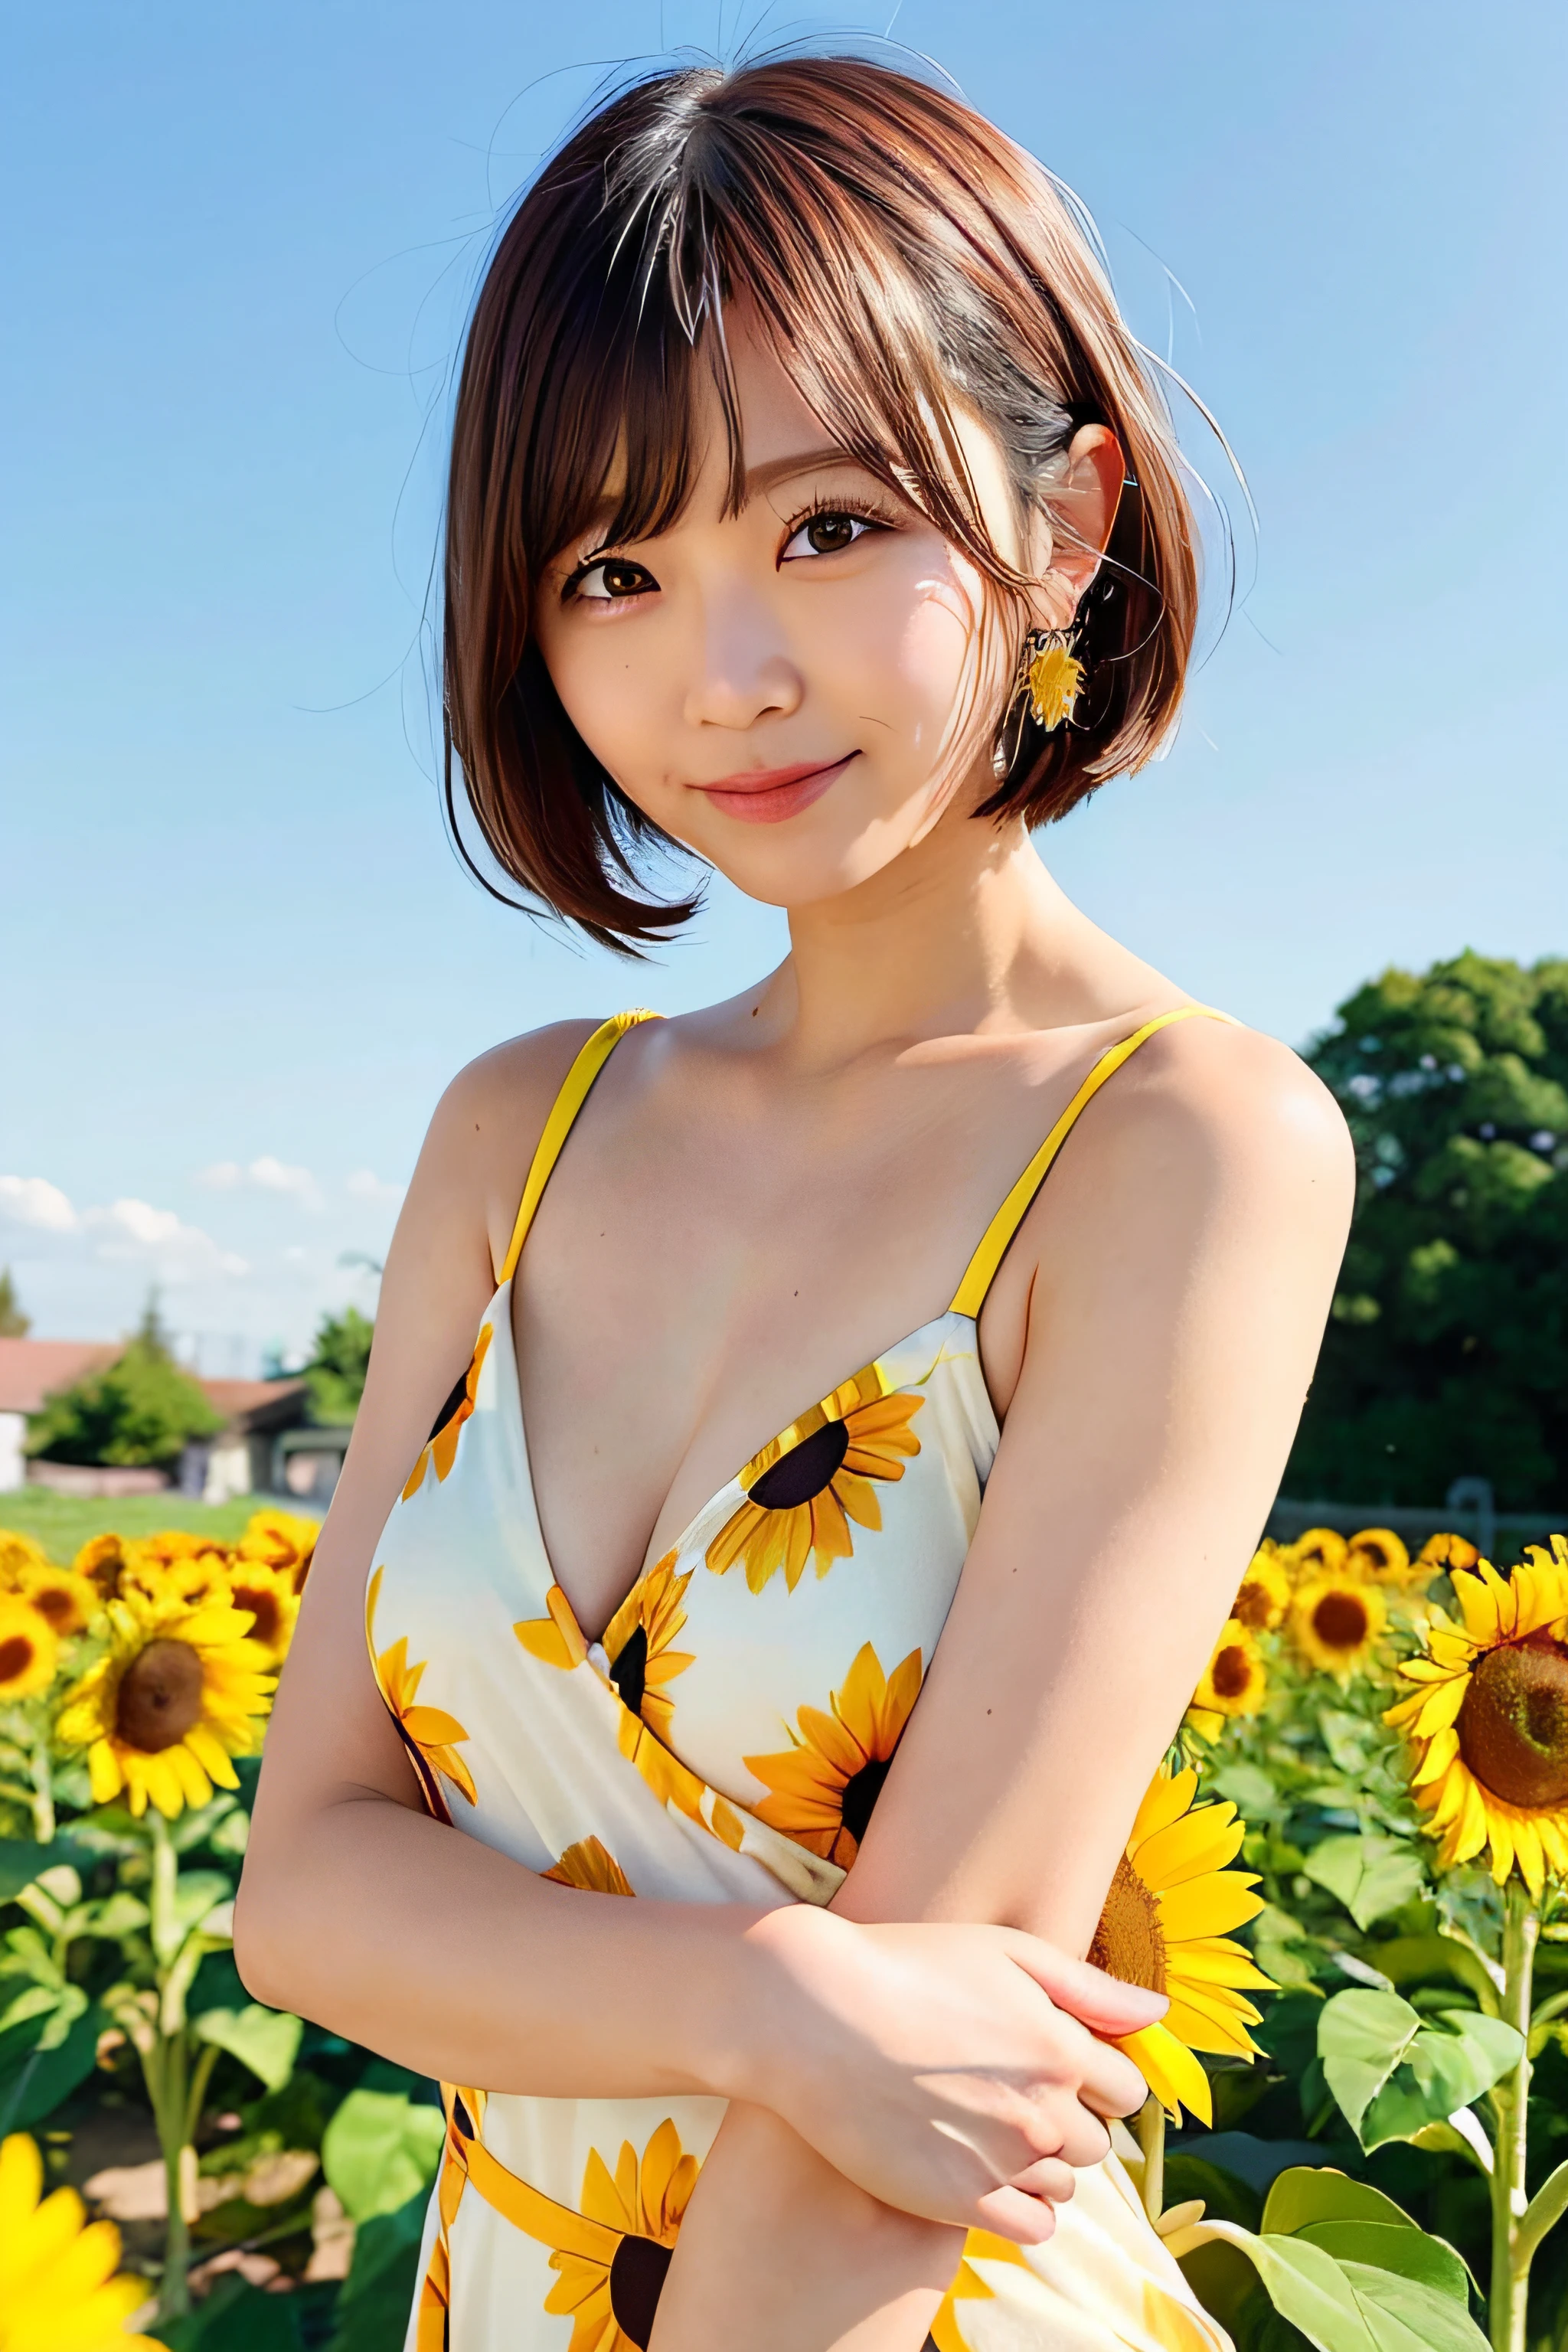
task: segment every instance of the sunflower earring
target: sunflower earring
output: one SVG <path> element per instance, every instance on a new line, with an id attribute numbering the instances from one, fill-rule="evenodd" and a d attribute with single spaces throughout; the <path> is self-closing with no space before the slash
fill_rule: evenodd
<path id="1" fill-rule="evenodd" d="M 1026 717 L 1047 734 L 1072 721 L 1087 677 L 1086 665 L 1076 656 L 1077 628 L 1063 630 L 1031 630 L 1026 634 L 1005 713 L 993 753 L 993 768 L 998 781 L 1005 780 L 1017 758 Z"/>

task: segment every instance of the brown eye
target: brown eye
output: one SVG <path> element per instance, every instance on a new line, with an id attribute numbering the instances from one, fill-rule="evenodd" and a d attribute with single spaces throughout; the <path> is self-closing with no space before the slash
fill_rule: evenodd
<path id="1" fill-rule="evenodd" d="M 658 585 L 641 566 L 624 560 L 602 559 L 587 568 L 576 581 L 575 593 L 586 601 L 615 601 L 639 595 Z"/>
<path id="2" fill-rule="evenodd" d="M 795 561 L 813 556 L 825 556 L 847 550 L 871 530 L 881 528 L 864 516 L 848 510 L 822 509 L 808 518 L 795 529 L 784 552 L 784 561 Z"/>

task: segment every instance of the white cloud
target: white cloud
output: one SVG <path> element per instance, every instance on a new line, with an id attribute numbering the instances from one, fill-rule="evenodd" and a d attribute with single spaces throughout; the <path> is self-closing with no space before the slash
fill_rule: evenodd
<path id="1" fill-rule="evenodd" d="M 16 1224 L 60 1233 L 74 1231 L 78 1223 L 77 1214 L 68 1196 L 44 1179 L 0 1175 L 0 1219 Z"/>
<path id="2" fill-rule="evenodd" d="M 232 1160 L 214 1163 L 199 1172 L 197 1181 L 210 1189 L 229 1191 L 247 1187 L 292 1197 L 312 1212 L 323 1206 L 321 1187 L 311 1171 L 303 1167 L 288 1164 L 268 1154 L 260 1156 L 245 1166 Z"/>
<path id="3" fill-rule="evenodd" d="M 202 1229 L 185 1223 L 177 1214 L 129 1196 L 79 1212 L 64 1192 L 43 1179 L 0 1175 L 0 1223 L 72 1244 L 67 1255 L 112 1262 L 128 1260 L 144 1266 L 154 1278 L 175 1286 L 216 1276 L 237 1276 L 249 1272 L 247 1260 L 225 1249 Z"/>
<path id="4" fill-rule="evenodd" d="M 389 1204 L 402 1202 L 406 1187 L 384 1181 L 368 1169 L 363 1169 L 351 1173 L 345 1180 L 344 1189 L 353 1197 L 368 1202 Z"/>

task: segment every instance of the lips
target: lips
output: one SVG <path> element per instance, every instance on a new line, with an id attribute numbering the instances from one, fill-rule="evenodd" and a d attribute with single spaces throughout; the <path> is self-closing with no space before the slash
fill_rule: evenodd
<path id="1" fill-rule="evenodd" d="M 716 808 L 745 824 L 780 823 L 808 808 L 826 793 L 858 754 L 853 752 L 828 765 L 804 763 L 770 770 L 742 772 L 711 784 L 696 786 Z"/>

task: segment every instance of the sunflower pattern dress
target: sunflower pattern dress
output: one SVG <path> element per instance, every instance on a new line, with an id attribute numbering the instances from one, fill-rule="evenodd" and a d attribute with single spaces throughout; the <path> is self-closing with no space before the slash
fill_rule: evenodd
<path id="1" fill-rule="evenodd" d="M 1195 1006 L 1152 1022 L 1102 1056 L 1001 1208 L 948 1310 L 848 1377 L 767 1444 L 642 1573 L 598 1641 L 586 1640 L 547 1559 L 532 1489 L 512 1339 L 511 1279 L 546 1181 L 595 1078 L 639 1012 L 605 1023 L 580 1052 L 545 1126 L 471 1363 L 420 1454 L 374 1551 L 366 1600 L 367 1639 L 377 1680 L 432 1814 L 563 1885 L 625 1897 L 769 1905 L 828 1902 L 848 1871 L 930 1665 L 973 1535 L 1000 1432 L 978 1361 L 976 1320 L 994 1273 L 1066 1135 L 1093 1093 L 1147 1036 Z M 442 2085 L 447 2134 L 427 2218 L 405 2352 L 625 2352 L 646 2346 L 681 2218 L 724 2111 L 717 2098 L 569 2100 L 493 2094 L 478 2085 Z M 1047 2245 L 1027 2251 L 975 2231 L 931 2333 L 937 2351 L 1228 2352 L 1227 2339 L 1197 2304 L 1114 2158 L 1084 2173 Z"/>

